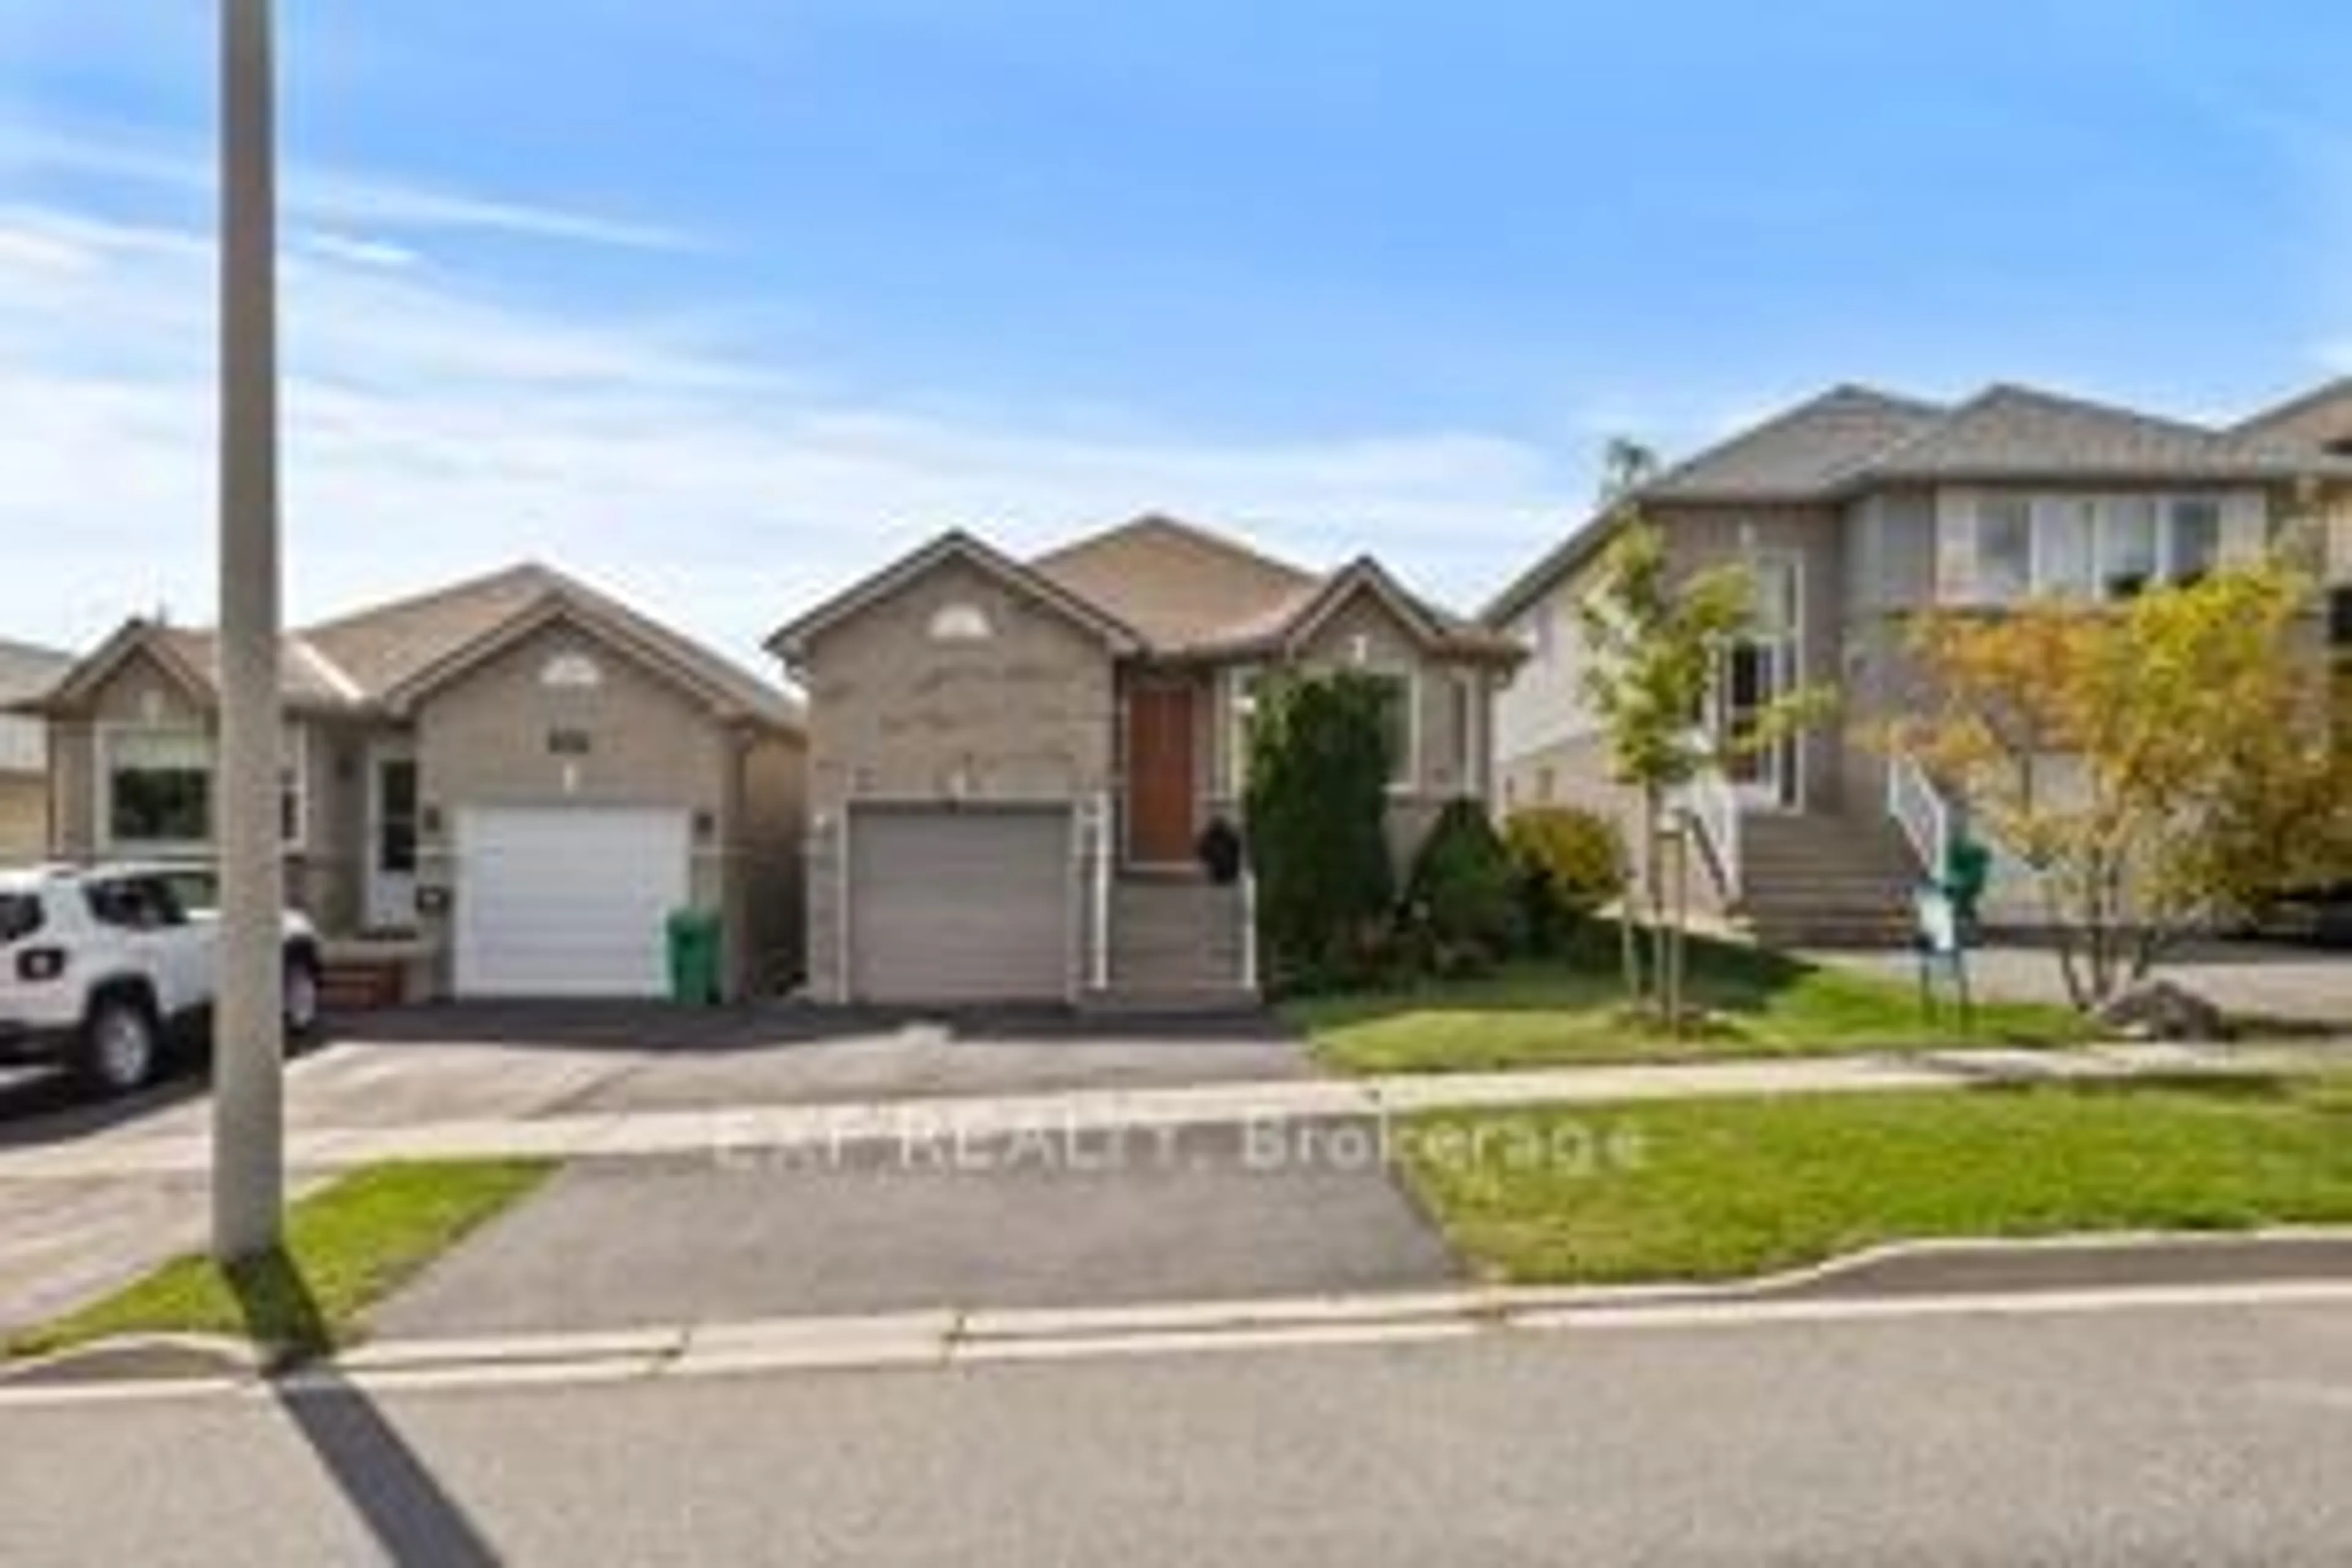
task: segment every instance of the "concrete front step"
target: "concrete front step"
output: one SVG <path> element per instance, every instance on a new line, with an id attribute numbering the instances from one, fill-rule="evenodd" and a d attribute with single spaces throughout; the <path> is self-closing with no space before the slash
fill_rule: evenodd
<path id="1" fill-rule="evenodd" d="M 406 999 L 406 969 L 401 963 L 340 960 L 323 965 L 320 977 L 320 1005 L 327 1011 L 341 1015 L 401 1006 Z"/>
<path id="2" fill-rule="evenodd" d="M 1913 936 L 1912 894 L 1920 869 L 1892 826 L 1874 816 L 1757 815 L 1743 819 L 1741 897 L 1736 913 L 1760 942 L 1776 946 L 1850 946 L 1883 949 L 1908 946 Z"/>
<path id="3" fill-rule="evenodd" d="M 1227 1005 L 1234 996 L 1247 997 L 1238 987 L 1244 970 L 1243 900 L 1238 888 L 1204 881 L 1125 881 L 1113 889 L 1109 973 L 1115 995 L 1145 997 L 1152 1011 L 1164 1000 L 1180 1011 Z"/>

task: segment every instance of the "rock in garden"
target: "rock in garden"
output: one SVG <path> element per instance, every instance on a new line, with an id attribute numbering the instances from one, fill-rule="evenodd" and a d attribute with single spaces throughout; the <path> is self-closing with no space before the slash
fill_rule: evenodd
<path id="1" fill-rule="evenodd" d="M 2218 1042 L 2230 1037 L 2225 1016 L 2216 1005 L 2170 981 L 2158 981 L 2141 984 L 2105 1005 L 2097 1014 L 2100 1024 L 2127 1037 L 2192 1043 Z"/>

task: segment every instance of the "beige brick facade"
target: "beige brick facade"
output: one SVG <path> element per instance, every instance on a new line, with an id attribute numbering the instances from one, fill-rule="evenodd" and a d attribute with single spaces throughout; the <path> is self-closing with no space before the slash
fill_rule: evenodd
<path id="1" fill-rule="evenodd" d="M 794 730 L 716 710 L 707 696 L 659 660 L 605 635 L 585 619 L 559 617 L 454 670 L 406 711 L 289 711 L 289 753 L 302 772 L 299 832 L 287 847 L 288 898 L 332 938 L 359 932 L 366 922 L 372 757 L 383 742 L 411 747 L 419 769 L 418 885 L 440 909 L 465 896 L 454 858 L 457 816 L 469 807 L 624 806 L 676 809 L 691 821 L 691 900 L 720 915 L 735 991 L 781 991 L 803 973 L 800 849 L 805 825 L 805 740 Z M 134 647 L 69 710 L 49 719 L 50 790 L 58 807 L 51 837 L 56 853 L 79 859 L 155 851 L 111 842 L 105 829 L 100 758 L 109 734 L 122 731 L 212 732 L 211 704 L 156 659 Z M 451 979 L 446 914 L 420 914 L 417 925 L 435 956 L 434 983 L 446 989 Z M 593 683 L 552 683 L 543 677 L 553 660 L 586 660 L 597 676 Z M 201 845 L 167 847 L 173 857 L 207 854 Z"/>

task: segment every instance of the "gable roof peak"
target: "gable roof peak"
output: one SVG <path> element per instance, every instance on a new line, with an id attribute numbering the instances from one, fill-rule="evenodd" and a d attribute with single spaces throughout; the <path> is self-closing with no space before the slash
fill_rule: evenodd
<path id="1" fill-rule="evenodd" d="M 1313 580 L 1316 574 L 1288 561 L 1277 558 L 1229 534 L 1162 511 L 1150 510 L 1119 523 L 1060 545 L 1038 556 L 1031 564 L 1046 570 L 1103 549 L 1160 540 L 1220 555 L 1254 568 L 1288 574 L 1303 582 Z"/>
<path id="2" fill-rule="evenodd" d="M 1168 651 L 1216 641 L 1236 625 L 1255 624 L 1309 595 L 1327 577 L 1264 553 L 1240 540 L 1154 511 L 1059 548 L 1030 563 L 1034 573 L 1133 628 L 1148 645 Z"/>

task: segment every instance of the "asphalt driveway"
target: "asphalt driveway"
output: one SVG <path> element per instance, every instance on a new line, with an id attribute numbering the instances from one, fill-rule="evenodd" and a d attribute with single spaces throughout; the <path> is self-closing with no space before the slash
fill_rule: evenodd
<path id="1" fill-rule="evenodd" d="M 1262 1020 L 1233 1019 L 1104 1028 L 1054 1016 L 1000 1016 L 945 1022 L 818 1015 L 782 1009 L 684 1011 L 657 1005 L 425 1007 L 372 1016 L 338 1026 L 330 1043 L 289 1065 L 288 1117 L 291 1128 L 374 1130 L 490 1119 L 1049 1092 L 1308 1076 L 1313 1071 L 1303 1047 Z M 125 1176 L 74 1183 L 12 1179 L 12 1153 L 66 1144 L 102 1148 L 205 1134 L 211 1107 L 194 1075 L 116 1103 L 88 1103 L 54 1072 L 0 1071 L 0 1331 L 38 1321 L 204 1242 L 208 1209 L 204 1183 L 183 1177 Z"/>
<path id="2" fill-rule="evenodd" d="M 790 1162 L 715 1160 L 599 1162 L 574 1165 L 523 1205 L 459 1247 L 373 1316 L 383 1335 L 468 1335 L 952 1308 L 1056 1307 L 1443 1287 L 1459 1277 L 1447 1248 L 1381 1164 L 1375 1131 L 1364 1124 L 1321 1122 L 1066 1138 L 1051 1128 L 974 1145 L 931 1134 Z"/>

